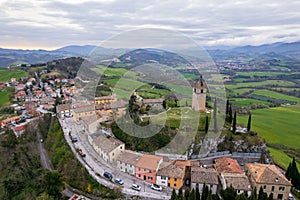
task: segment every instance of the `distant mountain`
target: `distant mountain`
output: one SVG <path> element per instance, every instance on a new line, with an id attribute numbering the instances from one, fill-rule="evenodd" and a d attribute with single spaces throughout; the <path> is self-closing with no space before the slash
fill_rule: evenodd
<path id="1" fill-rule="evenodd" d="M 158 63 L 164 65 L 176 67 L 179 66 L 191 66 L 191 65 L 187 60 L 175 53 L 159 49 L 149 48 L 145 49 L 136 49 L 128 52 L 118 57 L 117 61 L 112 62 L 111 65 L 113 67 L 121 67 L 132 68 L 143 64 L 152 63 Z"/>
<path id="2" fill-rule="evenodd" d="M 86 45 L 82 46 L 76 45 L 72 45 L 70 46 L 66 46 L 55 50 L 52 52 L 56 52 L 67 53 L 75 55 L 84 55 L 84 56 L 89 54 L 98 46 L 90 45 Z"/>
<path id="3" fill-rule="evenodd" d="M 184 58 L 170 52 L 154 49 L 140 49 L 136 50 L 126 49 L 119 49 L 107 48 L 91 45 L 86 45 L 82 46 L 76 45 L 71 45 L 51 51 L 43 50 L 32 50 L 10 49 L 6 49 L 0 48 L 0 67 L 6 67 L 11 64 L 16 63 L 42 63 L 63 58 L 75 56 L 85 57 L 89 56 L 92 51 L 93 59 L 100 62 L 104 60 L 108 63 L 112 61 L 114 58 L 118 57 L 121 63 L 126 63 L 126 65 L 131 65 L 135 62 L 137 64 L 148 62 L 156 62 L 172 66 L 186 65 L 189 64 Z M 250 45 L 238 47 L 222 46 L 218 46 L 206 47 L 207 52 L 212 56 L 214 60 L 231 59 L 239 57 L 254 57 L 266 55 L 268 56 L 273 56 L 276 58 L 287 58 L 298 59 L 300 55 L 300 42 L 286 43 L 279 42 L 279 43 L 268 44 L 257 46 L 252 46 Z M 113 67 L 119 63 L 113 63 Z"/>

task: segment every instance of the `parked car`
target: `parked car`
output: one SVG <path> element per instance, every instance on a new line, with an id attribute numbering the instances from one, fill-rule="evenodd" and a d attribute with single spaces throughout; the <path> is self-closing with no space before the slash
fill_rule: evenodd
<path id="1" fill-rule="evenodd" d="M 133 190 L 140 191 L 141 189 L 142 188 L 138 185 L 134 184 L 133 183 L 131 187 Z"/>
<path id="2" fill-rule="evenodd" d="M 113 177 L 112 174 L 111 174 L 108 172 L 104 172 L 104 174 L 103 174 L 105 178 L 109 179 L 110 181 Z"/>
<path id="3" fill-rule="evenodd" d="M 162 187 L 156 184 L 152 184 L 151 187 L 153 190 L 162 191 Z"/>
<path id="4" fill-rule="evenodd" d="M 123 185 L 124 183 L 122 180 L 117 178 L 116 180 L 115 178 L 115 183 L 120 184 L 118 185 Z"/>
<path id="5" fill-rule="evenodd" d="M 78 140 L 76 136 L 75 135 L 72 139 L 73 144 L 74 143 L 79 141 Z"/>

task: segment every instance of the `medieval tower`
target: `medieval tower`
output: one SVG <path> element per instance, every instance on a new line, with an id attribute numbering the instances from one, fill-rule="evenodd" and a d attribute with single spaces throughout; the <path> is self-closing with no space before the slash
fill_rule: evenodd
<path id="1" fill-rule="evenodd" d="M 193 88 L 192 105 L 192 109 L 196 111 L 205 111 L 206 109 L 206 98 L 207 86 L 202 77 L 202 75 L 200 75 L 200 79 L 199 80 L 194 82 L 193 84 Z"/>

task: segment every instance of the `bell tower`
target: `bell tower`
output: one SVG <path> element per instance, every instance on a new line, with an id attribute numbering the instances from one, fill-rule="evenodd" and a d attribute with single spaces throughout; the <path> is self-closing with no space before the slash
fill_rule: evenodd
<path id="1" fill-rule="evenodd" d="M 198 81 L 194 81 L 193 86 L 192 106 L 192 109 L 196 111 L 205 111 L 206 109 L 206 100 L 207 86 L 203 78 L 202 79 L 202 75 L 200 75 L 200 79 Z"/>

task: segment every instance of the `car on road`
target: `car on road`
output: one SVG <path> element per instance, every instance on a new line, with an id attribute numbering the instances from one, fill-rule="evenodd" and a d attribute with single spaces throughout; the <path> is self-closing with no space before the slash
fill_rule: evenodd
<path id="1" fill-rule="evenodd" d="M 151 187 L 151 189 L 159 191 L 162 191 L 162 187 L 156 184 L 152 184 Z"/>
<path id="2" fill-rule="evenodd" d="M 141 190 L 141 187 L 140 186 L 136 184 L 132 184 L 131 188 L 134 190 L 139 191 Z"/>
<path id="3" fill-rule="evenodd" d="M 116 180 L 115 178 L 115 183 L 120 184 L 118 185 L 123 185 L 124 183 L 121 179 L 117 178 Z"/>
<path id="4" fill-rule="evenodd" d="M 75 135 L 72 139 L 73 144 L 74 143 L 79 141 L 78 140 L 76 136 Z"/>
<path id="5" fill-rule="evenodd" d="M 103 176 L 108 179 L 111 180 L 113 178 L 112 174 L 111 174 L 108 172 L 104 172 Z"/>

